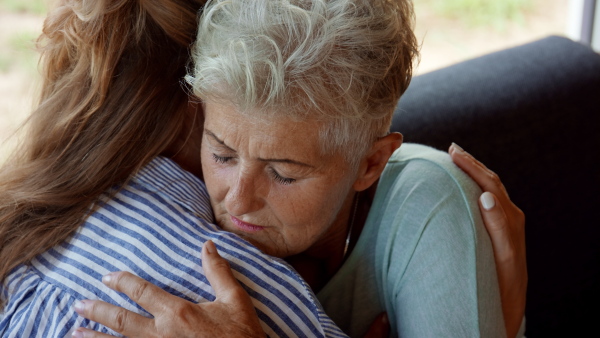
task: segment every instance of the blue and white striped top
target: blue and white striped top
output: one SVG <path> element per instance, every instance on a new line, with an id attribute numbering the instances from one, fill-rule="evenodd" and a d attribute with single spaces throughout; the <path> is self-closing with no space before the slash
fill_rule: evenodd
<path id="1" fill-rule="evenodd" d="M 119 335 L 110 329 L 81 317 L 73 310 L 74 301 L 85 299 L 99 299 L 148 316 L 147 312 L 124 295 L 109 289 L 101 283 L 102 276 L 113 271 L 129 271 L 178 296 L 194 302 L 212 301 L 216 297 L 203 273 L 200 255 L 202 244 L 209 239 L 213 240 L 221 255 L 229 261 L 236 277 L 251 296 L 263 328 L 269 336 L 332 337 L 345 336 L 325 314 L 310 288 L 290 266 L 282 260 L 268 256 L 235 235 L 221 230 L 211 222 L 213 218 L 209 200 L 204 183 L 169 159 L 158 157 L 137 174 L 130 182 L 105 203 L 101 205 L 66 242 L 36 257 L 30 265 L 17 267 L 5 280 L 0 289 L 0 294 L 5 302 L 0 317 L 0 337 L 68 337 L 76 327 L 86 327 L 109 334 Z"/>

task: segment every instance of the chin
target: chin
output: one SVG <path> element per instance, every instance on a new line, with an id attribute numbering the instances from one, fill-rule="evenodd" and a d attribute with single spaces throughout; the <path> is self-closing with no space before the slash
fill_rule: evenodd
<path id="1" fill-rule="evenodd" d="M 288 255 L 286 255 L 278 250 L 253 239 L 242 235 L 241 237 L 248 241 L 249 242 L 261 251 L 266 254 L 272 256 L 280 258 L 284 258 Z"/>
<path id="2" fill-rule="evenodd" d="M 281 256 L 281 252 L 255 239 L 247 233 L 240 231 L 233 227 L 225 226 L 218 224 L 219 227 L 225 231 L 232 233 L 245 240 L 251 244 L 262 252 L 268 255 L 280 258 L 282 258 L 286 255 Z"/>

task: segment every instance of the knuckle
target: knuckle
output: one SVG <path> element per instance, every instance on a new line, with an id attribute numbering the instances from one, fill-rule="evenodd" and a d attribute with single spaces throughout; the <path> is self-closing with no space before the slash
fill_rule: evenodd
<path id="1" fill-rule="evenodd" d="M 170 304 L 170 311 L 173 318 L 187 318 L 192 311 L 191 305 L 186 302 L 177 302 L 173 304 Z"/>
<path id="2" fill-rule="evenodd" d="M 220 258 L 218 259 L 217 259 L 213 262 L 213 266 L 215 269 L 224 270 L 230 270 L 230 266 L 229 262 L 226 259 Z"/>
<path id="3" fill-rule="evenodd" d="M 505 210 L 508 219 L 510 220 L 511 224 L 510 223 L 511 228 L 519 229 L 523 229 L 525 225 L 525 218 L 526 220 L 525 214 L 520 208 L 513 203 L 511 202 L 508 209 Z"/>
<path id="4" fill-rule="evenodd" d="M 144 281 L 134 286 L 130 295 L 132 299 L 137 301 L 138 300 L 142 299 L 145 295 L 148 289 L 148 282 Z"/>
<path id="5" fill-rule="evenodd" d="M 506 224 L 503 218 L 499 217 L 494 217 L 496 218 L 491 218 L 487 221 L 488 225 L 488 227 L 491 231 L 498 232 L 502 232 L 506 231 Z"/>
<path id="6" fill-rule="evenodd" d="M 492 181 L 493 184 L 499 187 L 502 186 L 502 183 L 500 178 L 495 172 L 488 169 L 488 171 L 487 175 L 489 180 Z"/>
<path id="7" fill-rule="evenodd" d="M 98 302 L 91 300 L 93 301 L 88 301 L 85 308 L 84 309 L 84 313 L 89 316 L 94 316 L 95 314 L 100 312 L 98 308 Z"/>
<path id="8" fill-rule="evenodd" d="M 128 312 L 120 307 L 115 314 L 114 322 L 115 328 L 114 326 L 115 331 L 119 332 L 123 332 L 127 326 L 128 316 Z"/>
<path id="9" fill-rule="evenodd" d="M 508 225 L 507 215 L 499 208 L 496 208 L 484 215 L 484 221 L 486 225 L 486 228 L 491 229 L 495 231 L 505 231 Z"/>
<path id="10" fill-rule="evenodd" d="M 122 283 L 130 274 L 129 272 L 120 272 L 116 273 L 113 273 L 112 275 L 111 282 L 110 284 L 114 286 L 118 290 L 116 291 L 120 291 Z"/>
<path id="11" fill-rule="evenodd" d="M 243 300 L 250 297 L 249 296 L 248 294 L 240 285 L 240 287 L 237 285 L 229 291 L 232 298 L 232 299 L 239 300 Z"/>
<path id="12" fill-rule="evenodd" d="M 513 246 L 509 245 L 509 246 L 505 247 L 501 254 L 497 257 L 498 260 L 500 265 L 511 266 L 515 265 L 516 256 L 517 256 Z"/>

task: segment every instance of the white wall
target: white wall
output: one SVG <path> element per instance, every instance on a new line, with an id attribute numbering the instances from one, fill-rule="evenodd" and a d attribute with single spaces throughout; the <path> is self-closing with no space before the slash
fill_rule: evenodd
<path id="1" fill-rule="evenodd" d="M 592 48 L 600 53 L 600 0 L 569 0 L 567 27 L 566 30 L 567 36 L 576 41 L 579 41 L 591 44 Z M 593 26 L 591 39 L 584 35 L 585 31 L 583 28 L 584 21 L 586 17 L 590 17 L 593 13 Z M 590 10 L 595 4 L 595 9 Z"/>

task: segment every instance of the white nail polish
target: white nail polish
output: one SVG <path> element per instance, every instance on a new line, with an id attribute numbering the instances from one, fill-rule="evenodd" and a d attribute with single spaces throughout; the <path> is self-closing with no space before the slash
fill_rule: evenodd
<path id="1" fill-rule="evenodd" d="M 75 311 L 78 313 L 80 313 L 84 311 L 84 305 L 82 301 L 76 300 L 73 306 Z"/>
<path id="2" fill-rule="evenodd" d="M 492 194 L 489 192 L 484 192 L 480 197 L 480 201 L 484 209 L 489 211 L 490 210 L 495 207 L 495 200 L 493 194 Z"/>
<path id="3" fill-rule="evenodd" d="M 457 143 L 452 142 L 452 145 L 455 149 L 457 151 L 460 153 L 464 153 L 465 152 L 463 148 L 456 144 Z"/>
<path id="4" fill-rule="evenodd" d="M 105 285 L 106 284 L 110 283 L 112 279 L 112 275 L 110 273 L 102 277 L 102 281 Z"/>

